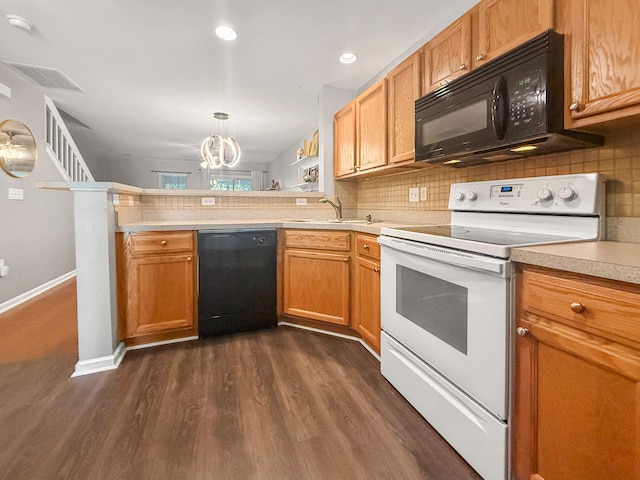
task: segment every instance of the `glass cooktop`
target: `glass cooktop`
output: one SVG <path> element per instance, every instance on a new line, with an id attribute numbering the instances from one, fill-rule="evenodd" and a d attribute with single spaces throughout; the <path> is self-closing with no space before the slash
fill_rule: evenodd
<path id="1" fill-rule="evenodd" d="M 566 236 L 553 235 L 529 232 L 514 231 L 468 227 L 453 225 L 429 225 L 427 226 L 403 227 L 394 229 L 409 232 L 415 234 L 449 238 L 489 244 L 505 246 L 526 245 L 565 241 L 568 240 Z"/>

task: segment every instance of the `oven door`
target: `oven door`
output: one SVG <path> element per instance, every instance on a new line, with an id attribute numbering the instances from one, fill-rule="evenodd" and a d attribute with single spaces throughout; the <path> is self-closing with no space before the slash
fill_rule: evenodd
<path id="1" fill-rule="evenodd" d="M 510 263 L 504 260 L 426 245 L 421 243 L 381 236 L 378 241 L 381 245 L 381 329 L 399 342 L 457 387 L 502 420 L 507 419 L 507 361 L 508 347 L 507 330 L 510 308 Z"/>

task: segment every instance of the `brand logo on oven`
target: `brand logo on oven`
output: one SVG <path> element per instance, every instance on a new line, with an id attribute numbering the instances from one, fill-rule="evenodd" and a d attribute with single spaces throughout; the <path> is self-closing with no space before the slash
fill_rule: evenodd
<path id="1" fill-rule="evenodd" d="M 505 206 L 511 205 L 510 204 L 510 202 L 500 201 L 499 204 Z"/>

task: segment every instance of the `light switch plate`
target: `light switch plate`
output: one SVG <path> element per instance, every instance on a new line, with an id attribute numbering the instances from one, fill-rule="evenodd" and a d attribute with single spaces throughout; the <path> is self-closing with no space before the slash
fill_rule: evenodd
<path id="1" fill-rule="evenodd" d="M 420 187 L 420 201 L 426 201 L 427 199 L 427 187 Z"/>
<path id="2" fill-rule="evenodd" d="M 206 206 L 216 205 L 216 201 L 215 197 L 202 197 L 201 200 L 201 205 Z"/>
<path id="3" fill-rule="evenodd" d="M 112 202 L 114 206 L 116 206 L 120 204 L 120 200 L 119 195 L 118 193 L 114 193 L 112 197 Z"/>
<path id="4" fill-rule="evenodd" d="M 23 189 L 13 188 L 9 188 L 8 191 L 8 199 L 11 200 L 24 200 L 24 191 Z"/>
<path id="5" fill-rule="evenodd" d="M 418 202 L 419 200 L 419 189 L 416 187 L 412 188 L 409 188 L 409 202 Z"/>
<path id="6" fill-rule="evenodd" d="M 296 198 L 296 205 L 301 206 L 307 205 L 307 199 L 305 198 Z"/>

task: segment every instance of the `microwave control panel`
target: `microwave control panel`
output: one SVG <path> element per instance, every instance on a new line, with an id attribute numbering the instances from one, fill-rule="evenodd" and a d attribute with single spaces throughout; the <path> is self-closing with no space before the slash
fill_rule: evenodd
<path id="1" fill-rule="evenodd" d="M 531 133 L 531 129 L 544 124 L 545 100 L 545 94 L 543 86 L 543 73 L 541 69 L 535 69 L 522 74 L 514 72 L 510 72 L 507 86 L 509 94 L 509 131 L 516 132 L 521 129 Z"/>

